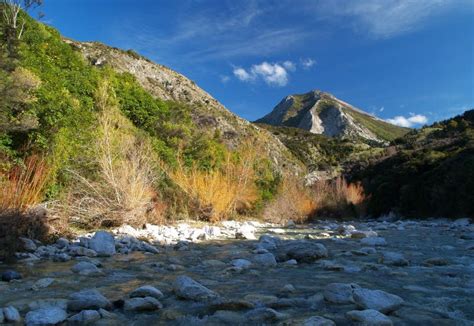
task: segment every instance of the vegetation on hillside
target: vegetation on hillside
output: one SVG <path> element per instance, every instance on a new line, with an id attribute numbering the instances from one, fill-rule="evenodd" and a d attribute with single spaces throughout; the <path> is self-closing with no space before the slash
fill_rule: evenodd
<path id="1" fill-rule="evenodd" d="M 366 165 L 362 164 L 352 170 L 352 179 L 362 181 L 369 197 L 368 206 L 368 212 L 375 217 L 393 211 L 404 216 L 417 218 L 428 217 L 455 217 L 474 216 L 474 110 L 470 110 L 459 116 L 411 132 L 405 136 L 395 140 L 388 154 L 383 158 Z"/>
<path id="2" fill-rule="evenodd" d="M 125 223 L 140 225 L 146 222 L 161 222 L 178 214 L 214 220 L 228 218 L 236 214 L 257 213 L 276 193 L 280 177 L 268 158 L 253 155 L 245 148 L 230 149 L 223 143 L 219 132 L 210 132 L 197 127 L 191 119 L 191 109 L 187 104 L 153 98 L 129 73 L 118 73 L 108 66 L 96 67 L 88 62 L 52 28 L 37 22 L 21 11 L 21 17 L 25 23 L 21 39 L 16 39 L 13 54 L 2 41 L 0 76 L 0 181 L 3 185 L 0 201 L 3 216 L 27 213 L 26 209 L 44 201 L 48 202 L 50 214 L 63 227 L 72 224 L 76 227 L 90 228 L 111 226 Z M 218 196 L 202 197 L 209 184 L 215 184 L 217 192 L 228 193 L 226 200 Z M 6 26 L 2 20 L 1 37 L 5 38 Z M 15 198 L 6 189 L 19 189 Z M 196 182 L 202 185 L 201 190 L 194 189 Z M 212 214 L 203 214 L 206 209 Z"/>

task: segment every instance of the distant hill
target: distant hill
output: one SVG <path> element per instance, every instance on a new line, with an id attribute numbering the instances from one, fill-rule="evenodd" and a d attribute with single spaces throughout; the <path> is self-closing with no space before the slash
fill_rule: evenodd
<path id="1" fill-rule="evenodd" d="M 361 139 L 369 142 L 381 144 L 388 142 L 407 133 L 410 129 L 395 126 L 363 111 L 358 109 L 328 93 L 316 90 L 303 94 L 290 95 L 285 98 L 268 114 L 255 122 L 276 126 L 282 126 L 299 128 L 307 130 L 314 134 L 322 134 L 327 136 L 348 139 Z"/>

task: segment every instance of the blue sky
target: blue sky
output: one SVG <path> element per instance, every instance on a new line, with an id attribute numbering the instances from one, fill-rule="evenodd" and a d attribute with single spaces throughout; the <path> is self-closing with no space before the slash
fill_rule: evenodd
<path id="1" fill-rule="evenodd" d="M 42 10 L 46 15 L 43 21 L 57 28 L 66 36 L 83 41 L 98 41 L 121 48 L 134 50 L 187 76 L 237 114 L 252 121 L 268 113 L 284 96 L 316 89 L 326 91 L 347 102 L 366 111 L 399 124 L 414 127 L 458 114 L 469 108 L 474 108 L 474 0 L 323 0 L 178 0 L 174 1 L 146 0 L 46 0 Z"/>

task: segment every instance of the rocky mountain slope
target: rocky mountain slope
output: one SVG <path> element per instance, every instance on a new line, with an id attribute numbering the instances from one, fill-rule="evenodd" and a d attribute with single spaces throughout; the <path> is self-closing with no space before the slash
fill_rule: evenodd
<path id="1" fill-rule="evenodd" d="M 144 89 L 157 98 L 176 101 L 191 106 L 190 113 L 194 122 L 198 127 L 211 133 L 218 131 L 220 137 L 229 147 L 234 148 L 245 141 L 255 141 L 263 146 L 267 154 L 279 169 L 299 174 L 303 171 L 302 165 L 280 141 L 269 132 L 256 126 L 232 113 L 220 103 L 191 80 L 177 72 L 165 66 L 155 63 L 131 50 L 125 51 L 96 42 L 79 42 L 64 38 L 64 41 L 70 44 L 81 52 L 90 63 L 96 66 L 109 65 L 119 72 L 132 74 Z"/>
<path id="2" fill-rule="evenodd" d="M 335 137 L 347 139 L 361 139 L 368 142 L 379 144 L 383 144 L 403 135 L 409 131 L 407 128 L 402 128 L 388 123 L 354 107 L 347 103 L 338 99 L 330 94 L 316 90 L 303 94 L 290 95 L 285 98 L 268 114 L 255 122 L 278 126 L 296 127 L 307 130 L 315 134 L 323 134 L 331 137 Z"/>

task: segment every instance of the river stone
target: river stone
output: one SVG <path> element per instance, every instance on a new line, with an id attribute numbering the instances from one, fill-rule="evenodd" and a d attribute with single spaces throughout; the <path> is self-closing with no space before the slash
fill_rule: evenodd
<path id="1" fill-rule="evenodd" d="M 459 218 L 461 219 L 457 219 L 451 224 L 455 227 L 465 227 L 469 226 L 470 222 L 470 219 L 468 218 Z"/>
<path id="2" fill-rule="evenodd" d="M 68 247 L 69 245 L 69 240 L 68 240 L 64 238 L 60 238 L 56 241 L 56 245 L 59 249 L 63 249 Z"/>
<path id="3" fill-rule="evenodd" d="M 332 303 L 343 304 L 354 303 L 353 293 L 354 289 L 360 288 L 358 284 L 352 283 L 351 284 L 345 283 L 329 283 L 325 288 L 323 294 L 325 300 Z"/>
<path id="4" fill-rule="evenodd" d="M 252 240 L 256 240 L 255 234 L 254 234 L 256 230 L 254 226 L 247 224 L 243 224 L 236 232 L 236 239 L 243 239 Z"/>
<path id="5" fill-rule="evenodd" d="M 257 245 L 257 249 L 275 250 L 277 248 L 281 241 L 279 237 L 267 235 L 262 235 L 261 237 L 260 235 L 259 241 Z"/>
<path id="6" fill-rule="evenodd" d="M 81 246 L 70 246 L 68 250 L 69 254 L 72 256 L 80 256 L 95 257 L 97 256 L 97 252 L 91 249 L 86 248 Z"/>
<path id="7" fill-rule="evenodd" d="M 69 296 L 70 300 L 68 302 L 68 310 L 75 311 L 79 311 L 89 309 L 97 309 L 101 308 L 108 309 L 111 305 L 110 301 L 102 295 L 99 291 L 95 290 L 84 290 L 79 292 L 74 293 Z"/>
<path id="8" fill-rule="evenodd" d="M 67 312 L 61 308 L 55 307 L 47 307 L 49 308 L 44 308 L 28 312 L 26 315 L 25 320 L 26 325 L 30 326 L 37 325 L 55 325 L 60 323 L 67 319 Z"/>
<path id="9" fill-rule="evenodd" d="M 4 308 L 3 307 L 3 311 L 4 319 L 8 322 L 20 322 L 21 318 L 21 317 L 18 311 L 15 307 L 11 306 L 9 306 Z"/>
<path id="10" fill-rule="evenodd" d="M 331 320 L 327 319 L 323 317 L 317 316 L 313 316 L 303 321 L 302 326 L 335 326 L 336 324 Z"/>
<path id="11" fill-rule="evenodd" d="M 287 316 L 286 315 L 279 313 L 273 309 L 269 308 L 257 308 L 252 310 L 251 310 L 244 315 L 244 316 L 247 321 L 260 323 L 261 322 L 271 322 L 280 320 L 285 318 Z"/>
<path id="12" fill-rule="evenodd" d="M 45 288 L 51 285 L 55 280 L 54 278 L 44 278 L 35 282 L 31 289 L 35 291 Z"/>
<path id="13" fill-rule="evenodd" d="M 145 285 L 136 289 L 131 293 L 129 294 L 130 298 L 143 297 L 152 297 L 158 299 L 160 299 L 164 297 L 163 293 L 161 291 L 154 287 L 149 285 Z"/>
<path id="14" fill-rule="evenodd" d="M 258 254 L 253 256 L 252 259 L 255 264 L 264 267 L 273 267 L 277 266 L 277 263 L 274 255 L 270 253 L 265 253 L 263 254 Z"/>
<path id="15" fill-rule="evenodd" d="M 129 311 L 153 311 L 158 310 L 163 308 L 162 304 L 161 304 L 156 298 L 152 297 L 147 296 L 149 297 L 137 297 L 125 300 L 124 309 L 124 310 Z"/>
<path id="16" fill-rule="evenodd" d="M 430 258 L 423 261 L 423 265 L 428 267 L 433 266 L 445 266 L 449 264 L 449 262 L 447 259 L 440 257 L 433 257 L 435 258 Z"/>
<path id="17" fill-rule="evenodd" d="M 381 237 L 367 237 L 369 238 L 364 238 L 360 240 L 361 244 L 373 246 L 386 246 L 387 244 L 385 238 Z"/>
<path id="18" fill-rule="evenodd" d="M 365 309 L 373 309 L 379 311 L 383 313 L 387 313 L 393 311 L 397 309 L 403 304 L 404 300 L 398 296 L 379 290 L 373 290 L 361 288 L 358 288 L 353 291 L 353 297 L 355 302 L 358 307 Z"/>
<path id="19" fill-rule="evenodd" d="M 409 264 L 408 260 L 406 259 L 405 259 L 404 255 L 400 253 L 394 252 L 384 251 L 386 252 L 382 252 L 381 262 L 385 264 L 402 267 L 400 266 L 408 266 Z"/>
<path id="20" fill-rule="evenodd" d="M 66 262 L 71 260 L 71 256 L 65 253 L 56 253 L 50 258 L 55 262 Z"/>
<path id="21" fill-rule="evenodd" d="M 363 325 L 372 326 L 392 326 L 393 324 L 391 320 L 388 317 L 376 310 L 370 309 L 360 311 L 356 310 L 350 311 L 345 314 L 350 319 Z"/>
<path id="22" fill-rule="evenodd" d="M 189 277 L 185 276 L 180 276 L 176 278 L 173 287 L 175 293 L 179 298 L 197 301 L 209 301 L 218 298 L 217 294 Z"/>
<path id="23" fill-rule="evenodd" d="M 74 273 L 77 273 L 81 275 L 87 276 L 98 275 L 102 273 L 100 269 L 95 265 L 89 262 L 83 261 L 81 261 L 73 266 L 71 269 Z"/>
<path id="24" fill-rule="evenodd" d="M 252 264 L 249 260 L 243 259 L 236 259 L 231 261 L 232 266 L 243 269 L 249 268 Z"/>
<path id="25" fill-rule="evenodd" d="M 245 325 L 246 320 L 245 320 L 243 315 L 239 313 L 234 311 L 222 310 L 218 310 L 213 314 L 209 320 L 210 324 L 213 325 Z"/>
<path id="26" fill-rule="evenodd" d="M 358 239 L 366 238 L 371 237 L 378 237 L 378 236 L 377 232 L 373 231 L 353 231 L 355 232 L 351 232 L 351 238 Z"/>
<path id="27" fill-rule="evenodd" d="M 0 308 L 0 324 L 4 322 L 5 318 L 4 316 L 3 309 Z"/>
<path id="28" fill-rule="evenodd" d="M 68 320 L 68 324 L 75 325 L 84 325 L 93 323 L 101 319 L 101 317 L 100 313 L 96 310 L 84 310 L 72 316 L 67 319 Z"/>
<path id="29" fill-rule="evenodd" d="M 284 260 L 293 259 L 297 260 L 298 263 L 304 262 L 305 263 L 310 263 L 321 258 L 325 258 L 328 257 L 328 251 L 324 245 L 320 243 L 313 242 L 301 240 L 297 240 L 288 242 L 280 246 L 278 253 L 286 256 Z"/>
<path id="30" fill-rule="evenodd" d="M 24 250 L 31 252 L 33 252 L 37 250 L 37 246 L 34 241 L 28 238 L 22 237 L 18 238 L 22 241 Z"/>
<path id="31" fill-rule="evenodd" d="M 13 270 L 8 270 L 4 272 L 3 272 L 1 277 L 2 281 L 7 282 L 9 282 L 13 280 L 18 280 L 22 278 L 21 274 Z"/>
<path id="32" fill-rule="evenodd" d="M 89 248 L 95 251 L 100 256 L 111 256 L 116 253 L 115 246 L 114 236 L 110 233 L 105 231 L 98 231 L 88 242 Z"/>

